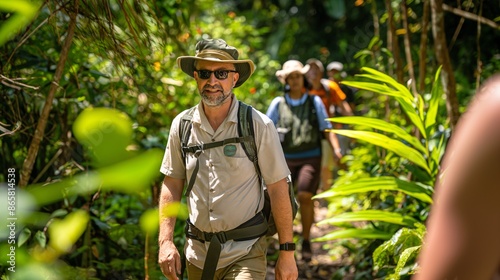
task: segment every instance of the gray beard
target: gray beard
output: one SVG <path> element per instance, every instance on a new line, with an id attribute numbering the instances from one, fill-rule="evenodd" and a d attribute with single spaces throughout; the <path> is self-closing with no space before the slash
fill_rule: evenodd
<path id="1" fill-rule="evenodd" d="M 212 107 L 216 107 L 220 106 L 225 103 L 225 102 L 232 94 L 231 88 L 228 92 L 224 92 L 220 95 L 214 98 L 209 98 L 209 96 L 205 94 L 204 93 L 203 89 L 200 94 L 202 98 L 203 103 L 207 106 Z"/>

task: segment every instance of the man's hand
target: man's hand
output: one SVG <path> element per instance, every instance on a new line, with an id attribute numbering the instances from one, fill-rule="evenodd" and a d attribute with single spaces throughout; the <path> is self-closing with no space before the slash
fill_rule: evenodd
<path id="1" fill-rule="evenodd" d="M 168 280 L 176 280 L 180 279 L 176 276 L 181 274 L 181 260 L 180 255 L 177 249 L 174 244 L 170 241 L 166 241 L 165 243 L 160 246 L 159 255 L 159 264 L 162 272 Z"/>
<path id="2" fill-rule="evenodd" d="M 296 263 L 294 256 L 294 251 L 280 251 L 280 253 L 276 264 L 275 271 L 275 280 L 296 280 L 298 277 L 298 271 Z"/>

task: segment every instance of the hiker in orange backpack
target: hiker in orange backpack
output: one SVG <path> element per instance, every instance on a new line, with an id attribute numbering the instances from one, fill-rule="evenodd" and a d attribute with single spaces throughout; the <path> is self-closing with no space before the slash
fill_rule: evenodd
<path id="1" fill-rule="evenodd" d="M 276 97 L 271 101 L 266 114 L 275 124 L 279 134 L 286 161 L 297 189 L 297 196 L 300 206 L 300 215 L 302 230 L 301 259 L 306 262 L 311 261 L 313 254 L 310 241 L 311 228 L 314 222 L 315 212 L 312 198 L 317 192 L 320 181 L 321 160 L 322 156 L 321 139 L 326 138 L 331 146 L 330 150 L 339 148 L 338 141 L 335 134 L 328 132 L 332 127 L 331 122 L 326 121 L 327 117 L 326 110 L 320 97 L 309 93 L 307 80 L 304 75 L 309 67 L 296 60 L 288 60 L 282 65 L 283 69 L 276 71 L 276 76 L 283 85 L 284 94 Z"/>
<path id="2" fill-rule="evenodd" d="M 337 83 L 328 79 L 324 78 L 324 67 L 321 61 L 315 58 L 311 58 L 306 61 L 306 63 L 309 67 L 306 76 L 310 85 L 310 93 L 321 97 L 327 111 L 329 117 L 353 115 L 352 109 L 346 101 L 346 96 Z M 335 164 L 341 168 L 340 160 L 346 151 L 342 150 L 342 146 L 340 142 L 340 136 L 339 141 L 340 149 L 336 149 L 333 153 L 328 142 L 325 138 L 322 141 L 322 150 L 321 187 L 323 190 L 328 189 L 332 185 L 333 169 Z M 334 129 L 339 129 L 343 128 L 341 124 L 334 124 Z"/>

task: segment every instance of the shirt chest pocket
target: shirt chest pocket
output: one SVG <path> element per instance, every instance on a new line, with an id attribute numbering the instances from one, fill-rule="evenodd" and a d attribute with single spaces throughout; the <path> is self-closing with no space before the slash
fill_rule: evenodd
<path id="1" fill-rule="evenodd" d="M 220 172 L 226 172 L 229 174 L 236 175 L 242 172 L 246 172 L 245 168 L 246 162 L 251 163 L 240 144 L 228 144 L 213 150 L 211 154 L 208 163 L 213 165 L 208 167 L 216 168 L 221 168 Z M 237 172 L 239 173 L 232 173 Z"/>
<path id="2" fill-rule="evenodd" d="M 221 166 L 228 172 L 234 175 L 238 173 L 232 173 L 234 172 L 241 171 L 242 165 L 244 164 L 244 160 L 248 160 L 246 155 L 241 145 L 239 144 L 228 144 L 221 147 L 220 151 L 220 155 L 219 159 L 221 160 Z"/>

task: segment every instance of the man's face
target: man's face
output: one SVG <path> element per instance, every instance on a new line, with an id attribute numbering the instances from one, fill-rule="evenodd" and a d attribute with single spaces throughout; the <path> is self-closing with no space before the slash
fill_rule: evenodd
<path id="1" fill-rule="evenodd" d="M 235 72 L 225 72 L 228 71 L 236 71 L 233 63 L 223 63 L 199 60 L 195 64 L 195 68 L 194 77 L 197 82 L 198 88 L 204 104 L 208 106 L 215 107 L 222 105 L 231 95 L 232 90 L 239 78 L 239 73 Z M 197 71 L 203 70 L 211 72 L 208 76 L 207 72 L 203 73 Z M 202 77 L 204 73 L 208 78 Z M 218 73 L 214 73 L 214 71 L 221 71 Z M 215 77 L 219 74 L 219 78 Z"/>

